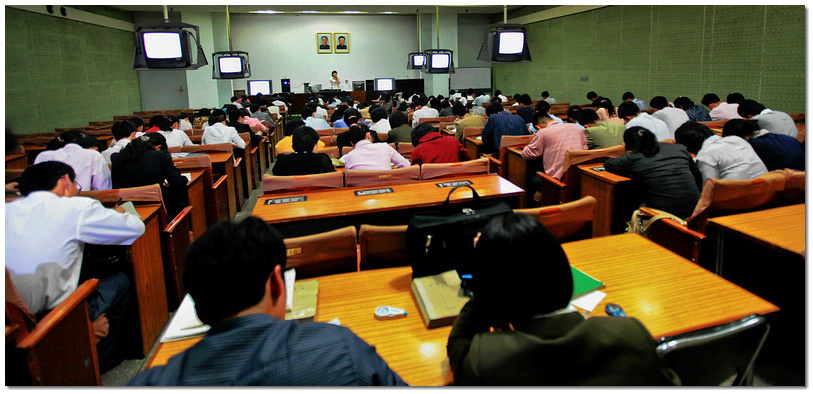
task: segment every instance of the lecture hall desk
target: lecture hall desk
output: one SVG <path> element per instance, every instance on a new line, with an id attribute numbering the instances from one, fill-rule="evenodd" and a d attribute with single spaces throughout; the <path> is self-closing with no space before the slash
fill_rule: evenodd
<path id="1" fill-rule="evenodd" d="M 603 168 L 603 164 L 586 164 L 578 166 L 581 173 L 581 197 L 592 196 L 596 198 L 597 204 L 593 227 L 593 236 L 597 237 L 624 232 L 626 222 L 641 200 L 633 195 L 631 179 L 605 171 L 596 171 L 592 168 Z"/>
<path id="2" fill-rule="evenodd" d="M 607 303 L 621 304 L 628 315 L 642 321 L 655 339 L 734 321 L 754 313 L 765 314 L 779 310 L 774 305 L 723 279 L 636 234 L 624 234 L 566 243 L 563 247 L 572 265 L 605 283 L 606 298 L 587 316 L 606 316 L 604 308 Z M 378 353 L 407 383 L 417 386 L 432 386 L 449 384 L 453 380 L 446 355 L 446 345 L 451 326 L 427 329 L 411 291 L 411 267 L 400 267 L 341 274 L 319 277 L 319 293 L 315 321 L 326 322 L 338 317 L 341 324 L 375 347 Z M 148 367 L 167 364 L 168 359 L 196 343 L 200 338 L 160 344 Z M 381 321 L 374 317 L 374 309 L 382 304 L 403 308 L 408 312 L 406 317 Z"/>
<path id="3" fill-rule="evenodd" d="M 161 204 L 135 205 L 137 211 L 145 225 L 145 233 L 128 247 L 128 254 L 131 260 L 133 271 L 134 289 L 139 319 L 143 354 L 147 355 L 169 318 L 161 248 L 161 230 L 158 215 Z"/>
<path id="4" fill-rule="evenodd" d="M 206 207 L 204 199 L 204 194 L 202 177 L 205 172 L 201 170 L 183 172 L 182 174 L 189 174 L 191 180 L 188 180 L 187 185 L 188 204 L 193 207 L 191 214 L 191 228 L 196 239 L 202 235 L 206 231 L 207 227 Z"/>
<path id="5" fill-rule="evenodd" d="M 235 172 L 234 167 L 233 152 L 207 152 L 206 154 L 210 156 L 213 171 L 213 175 L 227 175 L 227 187 L 229 202 L 229 217 L 234 218 L 239 210 L 240 201 L 237 194 L 238 192 L 243 193 L 235 185 L 242 185 L 242 180 L 234 178 L 239 174 L 239 171 Z"/>

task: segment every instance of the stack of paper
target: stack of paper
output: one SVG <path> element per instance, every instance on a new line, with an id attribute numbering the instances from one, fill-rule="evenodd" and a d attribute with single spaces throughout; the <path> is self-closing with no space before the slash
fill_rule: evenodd
<path id="1" fill-rule="evenodd" d="M 169 323 L 160 340 L 162 343 L 200 336 L 203 336 L 210 328 L 210 326 L 203 324 L 197 317 L 194 307 L 194 303 L 188 293 L 184 298 L 175 314 Z"/>

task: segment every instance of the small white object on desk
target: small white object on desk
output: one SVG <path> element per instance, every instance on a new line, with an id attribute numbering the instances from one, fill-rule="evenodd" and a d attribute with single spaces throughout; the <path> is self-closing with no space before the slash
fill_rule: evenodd
<path id="1" fill-rule="evenodd" d="M 606 293 L 596 290 L 582 296 L 572 300 L 571 304 L 583 309 L 591 313 L 599 303 L 606 297 Z"/>
<path id="2" fill-rule="evenodd" d="M 296 270 L 293 268 L 284 272 L 284 278 L 286 286 L 286 294 L 287 298 L 286 303 L 286 311 L 291 311 L 293 307 L 294 289 L 294 285 L 296 278 Z"/>
<path id="3" fill-rule="evenodd" d="M 200 336 L 204 335 L 211 327 L 204 324 L 198 319 L 194 306 L 194 302 L 188 293 L 184 298 L 175 314 L 174 314 L 160 340 L 161 343 L 169 342 L 189 338 Z"/>

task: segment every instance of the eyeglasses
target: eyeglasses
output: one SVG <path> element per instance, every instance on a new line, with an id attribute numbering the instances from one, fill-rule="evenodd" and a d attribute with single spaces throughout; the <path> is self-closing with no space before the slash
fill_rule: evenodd
<path id="1" fill-rule="evenodd" d="M 82 186 L 80 184 L 76 183 L 77 188 L 78 192 L 81 192 L 82 190 Z"/>

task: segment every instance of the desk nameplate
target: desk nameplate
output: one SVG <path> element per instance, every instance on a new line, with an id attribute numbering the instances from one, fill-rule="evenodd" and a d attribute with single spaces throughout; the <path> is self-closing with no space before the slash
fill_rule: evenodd
<path id="1" fill-rule="evenodd" d="M 374 195 L 381 194 L 392 193 L 395 191 L 391 188 L 380 188 L 376 189 L 371 189 L 354 191 L 355 196 L 363 196 Z"/>
<path id="2" fill-rule="evenodd" d="M 292 196 L 294 197 L 275 198 L 267 199 L 264 203 L 264 205 L 285 204 L 288 203 L 303 202 L 307 201 L 307 196 Z"/>
<path id="3" fill-rule="evenodd" d="M 465 186 L 475 184 L 469 180 L 461 180 L 463 181 L 442 182 L 436 183 L 435 185 L 439 188 L 445 188 L 461 186 Z"/>

